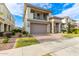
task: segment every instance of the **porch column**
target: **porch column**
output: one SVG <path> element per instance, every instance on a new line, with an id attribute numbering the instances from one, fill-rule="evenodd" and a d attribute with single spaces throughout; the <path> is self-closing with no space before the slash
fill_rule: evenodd
<path id="1" fill-rule="evenodd" d="M 4 24 L 4 32 L 8 31 L 8 27 L 7 24 Z"/>
<path id="2" fill-rule="evenodd" d="M 4 32 L 4 24 L 1 24 L 1 32 Z"/>
<path id="3" fill-rule="evenodd" d="M 59 23 L 59 34 L 61 31 L 61 23 Z"/>
<path id="4" fill-rule="evenodd" d="M 47 33 L 50 33 L 50 24 L 47 24 Z"/>
<path id="5" fill-rule="evenodd" d="M 7 31 L 9 31 L 9 25 L 7 25 Z"/>
<path id="6" fill-rule="evenodd" d="M 6 23 L 6 31 L 8 31 L 8 25 Z"/>
<path id="7" fill-rule="evenodd" d="M 1 31 L 1 22 L 0 24 L 0 33 Z"/>
<path id="8" fill-rule="evenodd" d="M 52 19 L 51 23 L 52 22 L 51 28 L 52 26 L 51 31 L 53 34 L 54 32 L 54 21 Z"/>
<path id="9" fill-rule="evenodd" d="M 8 25 L 8 31 L 10 31 L 10 25 Z"/>

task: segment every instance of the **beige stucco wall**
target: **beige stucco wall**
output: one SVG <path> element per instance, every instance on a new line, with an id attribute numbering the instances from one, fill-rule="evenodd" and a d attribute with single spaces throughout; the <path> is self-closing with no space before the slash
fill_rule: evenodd
<path id="1" fill-rule="evenodd" d="M 10 25 L 11 26 L 11 30 L 13 30 L 15 27 L 15 22 L 13 17 L 4 3 L 0 3 L 0 14 L 1 12 L 0 16 L 2 19 L 0 21 L 2 23 L 1 26 L 1 32 L 4 32 L 4 24 Z M 8 32 L 8 27 L 6 28 L 7 30 Z"/>
<path id="2" fill-rule="evenodd" d="M 31 13 L 30 14 L 31 8 L 27 7 L 26 16 L 27 14 L 27 19 L 33 19 L 33 17 Z"/>
<path id="3" fill-rule="evenodd" d="M 30 9 L 32 8 L 28 7 L 27 8 L 24 20 L 24 26 L 26 31 L 30 33 L 30 21 L 27 20 L 34 20 L 35 20 L 39 22 L 39 21 L 43 22 L 41 21 L 49 21 L 49 17 L 50 13 L 49 14 L 47 20 L 43 20 L 39 19 L 40 20 L 34 19 L 33 19 L 33 15 L 30 11 L 32 10 Z M 47 24 L 47 32 L 50 33 L 50 24 Z M 42 16 L 41 15 L 41 17 L 42 17 Z"/>
<path id="4" fill-rule="evenodd" d="M 26 30 L 29 34 L 30 32 L 30 21 L 27 21 L 26 26 Z"/>

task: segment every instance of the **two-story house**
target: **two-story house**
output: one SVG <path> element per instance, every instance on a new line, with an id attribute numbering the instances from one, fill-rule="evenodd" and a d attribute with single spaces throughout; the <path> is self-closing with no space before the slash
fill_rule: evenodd
<path id="1" fill-rule="evenodd" d="M 25 9 L 24 13 L 26 10 L 26 13 L 24 15 L 24 27 L 26 31 L 32 34 L 43 34 L 50 33 L 50 27 L 49 16 L 51 15 L 51 11 L 44 9 L 43 9 L 39 7 L 34 6 L 30 4 L 25 4 L 26 9 L 25 7 L 24 11 Z"/>
<path id="2" fill-rule="evenodd" d="M 4 3 L 0 3 L 0 32 L 5 32 L 13 30 L 15 27 L 15 23 L 14 19 L 12 15 Z"/>
<path id="3" fill-rule="evenodd" d="M 40 34 L 53 33 L 59 33 L 63 31 L 61 30 L 66 30 L 67 32 L 68 28 L 68 23 L 70 23 L 68 22 L 73 23 L 72 19 L 70 17 L 64 16 L 66 17 L 61 17 L 53 16 L 51 15 L 51 11 L 38 7 L 34 6 L 30 4 L 25 4 L 24 7 L 24 21 L 23 19 L 24 25 L 24 30 L 32 34 Z"/>

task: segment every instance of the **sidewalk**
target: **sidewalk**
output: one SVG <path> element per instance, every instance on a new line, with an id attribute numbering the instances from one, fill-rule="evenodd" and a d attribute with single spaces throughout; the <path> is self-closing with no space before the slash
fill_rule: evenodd
<path id="1" fill-rule="evenodd" d="M 79 38 L 72 38 L 74 39 L 69 39 L 60 41 L 56 41 L 46 42 L 34 45 L 25 47 L 17 48 L 3 51 L 0 52 L 1 57 L 2 56 L 6 55 L 9 56 L 41 56 L 46 54 L 49 53 L 54 56 L 55 55 L 62 55 L 65 54 L 63 55 L 69 55 L 69 53 L 73 52 L 73 51 L 77 51 L 71 54 L 71 55 L 75 55 L 73 54 L 76 53 L 78 56 L 79 54 L 79 50 L 78 52 L 79 46 Z M 67 49 L 70 49 L 71 51 L 67 54 L 67 53 L 66 50 L 67 52 Z M 74 47 L 74 50 L 71 50 L 70 46 L 71 47 Z M 76 46 L 76 50 L 75 47 L 74 46 Z M 62 49 L 63 50 L 65 51 L 63 52 Z M 66 52 L 66 53 L 66 54 L 64 53 L 64 52 Z M 60 51 L 62 52 L 59 52 Z"/>

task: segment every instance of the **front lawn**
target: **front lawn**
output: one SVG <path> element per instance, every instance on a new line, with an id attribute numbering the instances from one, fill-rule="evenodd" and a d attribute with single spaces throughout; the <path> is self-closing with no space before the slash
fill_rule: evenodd
<path id="1" fill-rule="evenodd" d="M 30 37 L 26 38 L 20 38 L 16 39 L 16 43 L 15 46 L 16 48 L 20 47 L 27 46 L 39 43 L 34 37 Z"/>
<path id="2" fill-rule="evenodd" d="M 63 36 L 67 38 L 79 37 L 79 34 L 69 33 L 71 34 L 64 34 Z"/>

